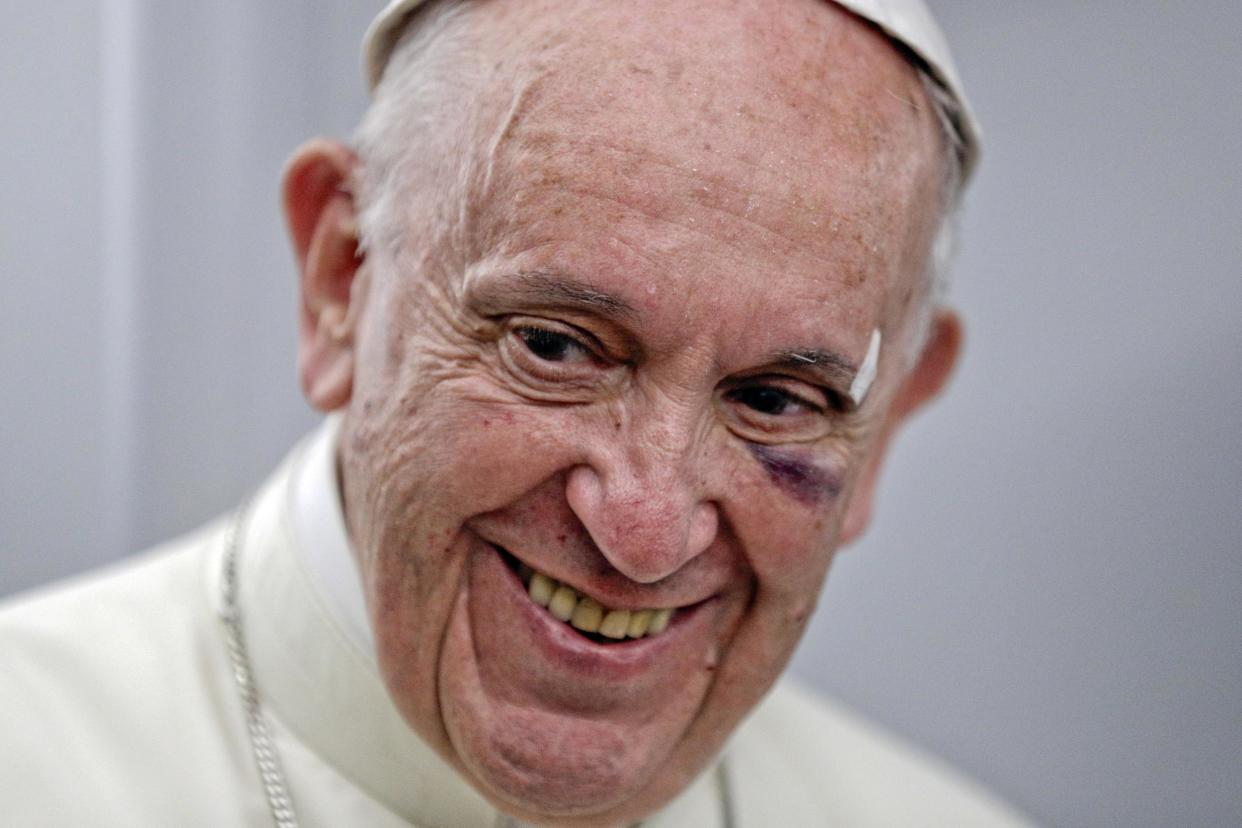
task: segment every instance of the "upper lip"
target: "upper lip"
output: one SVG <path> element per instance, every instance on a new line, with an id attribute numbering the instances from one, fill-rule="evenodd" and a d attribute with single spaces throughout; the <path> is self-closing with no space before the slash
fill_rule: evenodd
<path id="1" fill-rule="evenodd" d="M 504 545 L 489 540 L 488 543 L 502 553 L 573 589 L 580 595 L 588 597 L 609 609 L 637 611 L 647 609 L 684 609 L 700 603 L 712 597 L 712 593 L 696 597 L 677 599 L 667 595 L 661 595 L 660 591 L 636 584 L 631 589 L 623 585 L 619 588 L 615 585 L 595 583 L 584 585 L 573 576 L 564 576 L 555 569 L 533 563 Z"/>

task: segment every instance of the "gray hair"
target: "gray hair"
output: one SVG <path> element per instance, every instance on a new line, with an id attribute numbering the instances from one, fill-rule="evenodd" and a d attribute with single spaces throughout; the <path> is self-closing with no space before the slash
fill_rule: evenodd
<path id="1" fill-rule="evenodd" d="M 358 204 L 360 242 L 364 250 L 398 250 L 401 245 L 400 229 L 393 220 L 401 212 L 395 208 L 403 193 L 400 183 L 408 180 L 409 167 L 417 161 L 406 151 L 411 133 L 435 134 L 442 126 L 433 122 L 438 110 L 434 104 L 445 84 L 463 81 L 463 61 L 446 61 L 443 56 L 469 54 L 467 27 L 462 24 L 473 3 L 468 0 L 442 0 L 424 5 L 407 19 L 369 106 L 354 136 L 354 147 L 361 161 L 353 185 Z M 907 368 L 917 359 L 925 343 L 934 310 L 947 300 L 951 264 L 956 253 L 962 190 L 964 141 L 959 125 L 962 116 L 956 99 L 918 58 L 898 44 L 898 48 L 914 66 L 941 130 L 942 166 L 940 220 L 929 253 L 922 286 L 923 295 L 917 303 L 905 349 Z M 433 43 L 445 48 L 431 49 Z"/>
<path id="2" fill-rule="evenodd" d="M 461 24 L 472 4 L 466 0 L 443 0 L 425 5 L 405 20 L 403 32 L 391 52 L 383 76 L 353 137 L 353 147 L 360 160 L 351 183 L 359 209 L 358 220 L 360 243 L 364 251 L 393 251 L 401 249 L 401 229 L 395 222 L 404 192 L 402 185 L 411 179 L 411 168 L 422 160 L 408 151 L 410 135 L 437 135 L 444 127 L 435 121 L 439 116 L 438 98 L 450 84 L 469 81 L 462 77 L 464 61 L 445 59 L 450 55 L 472 54 L 467 27 Z M 431 49 L 433 43 L 443 48 Z"/>
<path id="3" fill-rule="evenodd" d="M 964 190 L 964 140 L 960 127 L 960 105 L 954 96 L 919 62 L 915 62 L 915 67 L 940 129 L 942 148 L 942 168 L 940 217 L 927 262 L 924 284 L 925 295 L 920 303 L 913 322 L 906 362 L 912 364 L 918 357 L 927 340 L 933 311 L 947 302 L 952 264 L 957 252 L 962 198 Z"/>

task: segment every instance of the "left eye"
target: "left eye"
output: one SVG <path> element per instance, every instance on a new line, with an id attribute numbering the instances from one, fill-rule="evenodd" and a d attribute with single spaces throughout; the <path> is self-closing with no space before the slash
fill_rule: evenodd
<path id="1" fill-rule="evenodd" d="M 610 359 L 603 347 L 588 331 L 555 321 L 526 317 L 509 321 L 498 343 L 498 352 L 506 377 L 514 381 L 520 389 L 544 401 L 576 402 L 593 398 L 619 376 L 615 360 Z"/>
<path id="2" fill-rule="evenodd" d="M 537 357 L 548 362 L 567 362 L 574 359 L 590 358 L 591 354 L 576 338 L 561 332 L 533 326 L 524 326 L 516 329 L 515 333 L 522 341 L 528 350 Z"/>
<path id="3" fill-rule="evenodd" d="M 744 387 L 732 390 L 726 395 L 727 399 L 741 404 L 754 411 L 765 415 L 776 416 L 793 413 L 799 414 L 818 409 L 798 396 L 776 387 L 760 385 Z"/>

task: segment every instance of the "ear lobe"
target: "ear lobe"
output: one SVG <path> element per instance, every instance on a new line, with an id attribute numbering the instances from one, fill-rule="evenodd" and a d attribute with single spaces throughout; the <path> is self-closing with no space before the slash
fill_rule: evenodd
<path id="1" fill-rule="evenodd" d="M 850 544 L 860 537 L 870 522 L 880 470 L 892 437 L 900 425 L 912 414 L 938 395 L 946 385 L 959 358 L 963 340 L 963 329 L 959 316 L 950 309 L 936 309 L 931 321 L 928 339 L 916 363 L 903 380 L 895 395 L 881 431 L 856 485 L 843 520 L 840 538 L 841 545 Z"/>
<path id="2" fill-rule="evenodd" d="M 300 272 L 299 375 L 304 395 L 314 408 L 327 412 L 346 405 L 352 392 L 354 337 L 366 292 L 360 270 L 363 261 L 358 242 L 355 205 L 348 185 L 357 160 L 352 151 L 338 143 L 317 138 L 299 148 L 287 164 L 283 181 L 283 200 L 288 231 Z"/>

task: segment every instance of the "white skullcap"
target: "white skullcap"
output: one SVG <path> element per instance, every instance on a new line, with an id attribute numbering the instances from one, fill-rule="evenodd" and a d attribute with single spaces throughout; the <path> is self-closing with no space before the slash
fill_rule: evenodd
<path id="1" fill-rule="evenodd" d="M 925 64 L 931 76 L 956 104 L 956 112 L 949 113 L 959 136 L 963 183 L 968 179 L 978 159 L 980 135 L 978 127 L 964 92 L 944 35 L 923 0 L 834 0 L 837 4 L 874 23 L 894 40 L 903 45 Z M 427 0 L 391 0 L 370 25 L 363 39 L 363 60 L 369 86 L 373 90 L 378 85 L 391 52 L 396 43 L 407 15 Z"/>

